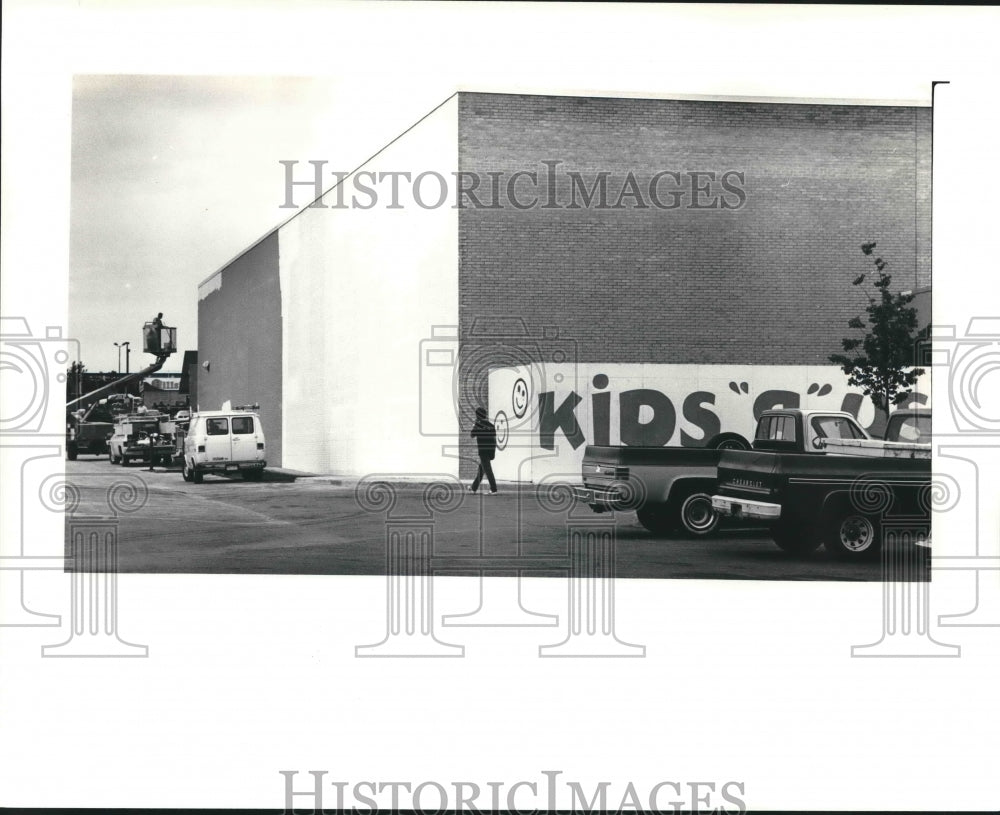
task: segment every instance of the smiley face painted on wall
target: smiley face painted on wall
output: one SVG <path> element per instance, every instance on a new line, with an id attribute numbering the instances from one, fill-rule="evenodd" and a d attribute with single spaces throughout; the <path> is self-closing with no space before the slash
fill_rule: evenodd
<path id="1" fill-rule="evenodd" d="M 494 423 L 496 434 L 497 449 L 502 450 L 506 448 L 509 434 L 509 429 L 507 417 L 503 411 L 499 411 L 495 416 Z"/>
<path id="2" fill-rule="evenodd" d="M 522 418 L 526 412 L 529 400 L 528 386 L 523 378 L 519 378 L 514 384 L 511 397 L 514 413 L 516 418 Z"/>

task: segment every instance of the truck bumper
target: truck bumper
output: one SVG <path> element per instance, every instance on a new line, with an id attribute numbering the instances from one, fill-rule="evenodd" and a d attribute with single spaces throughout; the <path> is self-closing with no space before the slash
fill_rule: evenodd
<path id="1" fill-rule="evenodd" d="M 713 509 L 722 517 L 746 518 L 756 520 L 775 521 L 781 518 L 781 505 L 772 503 L 753 501 L 726 496 L 714 495 L 712 499 Z"/>
<path id="2" fill-rule="evenodd" d="M 597 489 L 578 486 L 572 489 L 577 502 L 586 504 L 596 512 L 602 512 L 625 508 L 627 502 L 617 490 Z"/>
<path id="3" fill-rule="evenodd" d="M 138 446 L 123 447 L 123 453 L 130 458 L 140 458 L 148 460 L 150 453 L 150 447 L 145 445 L 136 445 Z M 158 458 L 163 457 L 173 456 L 174 452 L 173 446 L 157 446 L 153 448 L 153 455 Z"/>
<path id="4" fill-rule="evenodd" d="M 203 472 L 232 472 L 248 470 L 261 470 L 265 469 L 267 465 L 265 460 L 253 460 L 255 461 L 221 462 L 205 462 L 207 463 L 196 462 L 197 469 Z"/>

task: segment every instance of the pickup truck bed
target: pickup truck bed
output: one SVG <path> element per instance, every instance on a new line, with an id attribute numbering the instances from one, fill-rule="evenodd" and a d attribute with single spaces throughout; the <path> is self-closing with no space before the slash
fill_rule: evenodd
<path id="1" fill-rule="evenodd" d="M 711 498 L 716 480 L 716 469 L 723 450 L 706 448 L 662 447 L 621 447 L 587 446 L 582 467 L 583 487 L 576 490 L 576 498 L 599 512 L 613 510 L 635 510 L 641 524 L 650 531 L 657 533 L 676 531 L 695 536 L 708 535 L 716 529 L 719 519 L 711 506 Z"/>

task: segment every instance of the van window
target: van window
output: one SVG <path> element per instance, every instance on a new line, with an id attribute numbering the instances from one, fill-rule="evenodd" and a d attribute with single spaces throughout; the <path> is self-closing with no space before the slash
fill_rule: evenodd
<path id="1" fill-rule="evenodd" d="M 206 422 L 206 431 L 207 435 L 228 435 L 228 419 L 224 418 L 209 418 Z"/>
<path id="2" fill-rule="evenodd" d="M 254 432 L 253 419 L 250 417 L 232 417 L 232 430 L 233 434 L 251 434 Z"/>

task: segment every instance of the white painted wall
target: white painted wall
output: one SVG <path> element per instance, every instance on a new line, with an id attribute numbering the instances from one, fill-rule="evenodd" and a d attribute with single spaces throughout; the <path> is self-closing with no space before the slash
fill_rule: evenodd
<path id="1" fill-rule="evenodd" d="M 505 447 L 499 450 L 493 466 L 498 479 L 537 482 L 545 478 L 579 479 L 581 462 L 586 444 L 596 444 L 593 394 L 610 393 L 608 439 L 611 445 L 621 444 L 621 392 L 637 389 L 656 390 L 668 398 L 675 411 L 675 424 L 667 445 L 682 445 L 682 431 L 687 433 L 693 445 L 707 438 L 698 423 L 685 417 L 684 402 L 692 394 L 700 391 L 712 394 L 715 401 L 700 401 L 700 407 L 718 417 L 721 432 L 736 432 L 751 441 L 755 427 L 753 408 L 756 399 L 767 391 L 782 390 L 799 394 L 799 407 L 841 411 L 845 395 L 861 393 L 847 385 L 847 378 L 837 366 L 700 365 L 567 363 L 502 368 L 489 372 L 490 417 L 498 426 L 498 442 Z M 572 392 L 582 398 L 573 411 L 584 440 L 575 450 L 563 430 L 555 430 L 552 449 L 541 446 L 539 396 L 547 391 L 553 394 L 552 406 L 558 411 Z M 921 376 L 915 401 L 930 406 L 930 372 Z M 867 428 L 876 416 L 869 399 L 864 397 L 859 414 L 859 422 Z M 645 425 L 664 420 L 646 406 L 639 411 L 638 421 Z M 604 388 L 595 387 L 594 378 L 602 373 L 609 380 Z M 526 400 L 522 385 L 528 386 Z"/>
<path id="2" fill-rule="evenodd" d="M 458 216 L 451 203 L 435 208 L 420 208 L 410 194 L 411 185 L 400 179 L 399 209 L 391 209 L 390 181 L 377 184 L 378 203 L 372 209 L 305 208 L 279 231 L 279 259 L 283 319 L 284 467 L 306 471 L 361 476 L 371 473 L 416 474 L 434 472 L 457 474 L 458 460 L 442 454 L 442 445 L 455 445 L 458 431 L 450 378 L 425 379 L 421 393 L 421 343 L 429 339 L 434 325 L 458 325 Z M 362 168 L 361 172 L 437 172 L 450 181 L 457 168 L 457 99 L 451 99 Z M 354 178 L 347 178 L 342 200 L 368 204 L 371 196 L 355 191 Z M 423 188 L 425 203 L 434 202 L 437 187 L 431 178 Z M 332 208 L 338 195 L 332 191 L 322 201 Z M 421 433 L 421 405 L 425 424 L 435 435 Z"/>

